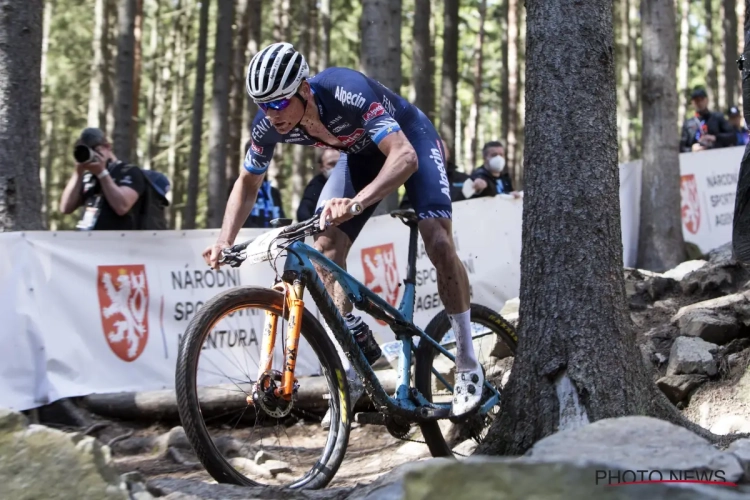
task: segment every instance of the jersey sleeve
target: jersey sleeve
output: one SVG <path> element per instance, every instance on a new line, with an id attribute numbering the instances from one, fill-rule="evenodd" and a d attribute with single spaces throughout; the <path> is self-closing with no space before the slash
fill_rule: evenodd
<path id="1" fill-rule="evenodd" d="M 260 110 L 254 119 L 251 131 L 251 143 L 243 163 L 244 169 L 253 174 L 260 175 L 264 174 L 267 170 L 272 159 L 275 146 L 278 141 L 277 134 L 263 113 Z"/>
<path id="2" fill-rule="evenodd" d="M 335 86 L 334 97 L 348 108 L 355 108 L 363 128 L 373 142 L 377 145 L 388 135 L 401 130 L 397 121 L 387 111 L 377 92 L 372 88 L 380 84 L 369 79 L 364 75 L 355 71 L 346 73 L 346 78 Z"/>

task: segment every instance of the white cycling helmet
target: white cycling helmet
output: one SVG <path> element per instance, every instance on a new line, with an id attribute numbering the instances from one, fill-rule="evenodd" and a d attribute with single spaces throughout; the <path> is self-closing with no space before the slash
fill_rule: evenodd
<path id="1" fill-rule="evenodd" d="M 268 102 L 293 96 L 301 83 L 309 74 L 309 67 L 303 56 L 289 43 L 283 42 L 269 45 L 256 54 L 252 59 L 248 67 L 246 78 L 246 88 L 249 95 L 257 102 Z"/>

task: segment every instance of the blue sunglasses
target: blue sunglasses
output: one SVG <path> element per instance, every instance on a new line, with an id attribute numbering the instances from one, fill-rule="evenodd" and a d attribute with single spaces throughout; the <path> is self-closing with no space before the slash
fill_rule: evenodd
<path id="1" fill-rule="evenodd" d="M 262 110 L 265 112 L 269 109 L 280 111 L 288 107 L 291 102 L 292 97 L 297 97 L 303 102 L 305 101 L 300 94 L 296 93 L 289 98 L 285 98 L 274 101 L 263 103 L 256 103 L 260 108 Z"/>

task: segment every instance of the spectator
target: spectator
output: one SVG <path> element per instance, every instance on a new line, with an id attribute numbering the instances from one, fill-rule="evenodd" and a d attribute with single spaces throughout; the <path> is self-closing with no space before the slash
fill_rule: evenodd
<path id="1" fill-rule="evenodd" d="M 271 185 L 266 174 L 259 189 L 255 204 L 250 214 L 243 225 L 246 228 L 271 228 L 270 222 L 274 219 L 286 217 L 282 204 L 281 194 L 279 190 Z M 245 146 L 245 154 L 247 154 L 252 143 L 249 139 Z M 231 194 L 232 188 L 230 184 L 229 190 Z"/>
<path id="2" fill-rule="evenodd" d="M 517 198 L 520 197 L 520 193 L 514 191 L 512 183 L 505 160 L 505 153 L 503 144 L 498 141 L 490 141 L 484 145 L 482 151 L 484 164 L 474 171 L 471 176 L 475 193 L 473 197 L 477 198 L 502 194 L 510 194 Z"/>
<path id="3" fill-rule="evenodd" d="M 139 229 L 147 182 L 143 173 L 137 166 L 132 166 L 118 160 L 113 153 L 111 143 L 99 128 L 85 128 L 74 146 L 75 170 L 64 189 L 60 201 L 60 211 L 65 214 L 70 214 L 83 205 L 82 215 L 76 227 L 82 230 L 130 230 Z"/>
<path id="4" fill-rule="evenodd" d="M 296 213 L 297 221 L 302 221 L 311 218 L 314 214 L 320 194 L 331 172 L 340 158 L 340 151 L 333 149 L 324 149 L 318 161 L 318 165 L 319 173 L 311 179 L 304 191 L 303 196 Z"/>
<path id="5" fill-rule="evenodd" d="M 743 118 L 739 110 L 736 106 L 731 106 L 728 111 L 728 121 L 735 132 L 736 136 L 736 145 L 744 145 L 750 142 L 750 134 L 747 128 L 743 123 Z"/>
<path id="6" fill-rule="evenodd" d="M 452 162 L 452 155 L 448 146 L 444 140 L 441 140 L 445 156 L 445 168 L 450 188 L 451 201 L 453 203 L 466 200 L 466 199 L 462 192 L 463 183 L 470 177 L 463 172 L 459 171 L 457 165 Z M 412 208 L 411 204 L 406 194 L 404 194 L 399 207 L 401 209 L 408 209 Z"/>
<path id="7" fill-rule="evenodd" d="M 680 146 L 680 152 L 699 151 L 709 149 L 732 146 L 736 144 L 736 133 L 722 113 L 718 112 L 711 112 L 708 108 L 708 96 L 704 89 L 699 88 L 692 92 L 691 101 L 695 109 L 695 113 L 693 117 L 686 119 L 683 125 Z"/>

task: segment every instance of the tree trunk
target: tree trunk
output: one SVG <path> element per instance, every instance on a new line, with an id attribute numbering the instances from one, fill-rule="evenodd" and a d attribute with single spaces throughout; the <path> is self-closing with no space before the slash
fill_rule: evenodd
<path id="1" fill-rule="evenodd" d="M 620 84 L 618 90 L 619 97 L 618 104 L 618 117 L 620 124 L 620 136 L 619 140 L 620 148 L 620 161 L 625 162 L 629 161 L 632 157 L 629 139 L 631 126 L 628 102 L 629 90 L 628 46 L 629 40 L 629 0 L 623 0 L 615 4 L 618 15 L 616 16 L 619 28 L 618 33 L 619 34 L 618 41 L 617 64 L 619 68 L 620 80 Z"/>
<path id="2" fill-rule="evenodd" d="M 284 163 L 284 154 L 289 147 L 279 142 L 274 149 L 274 154 L 270 165 L 267 172 L 268 180 L 282 192 L 282 198 L 286 189 L 287 179 L 286 165 Z M 273 17 L 276 21 L 274 25 L 274 40 L 289 40 L 289 27 L 290 5 L 289 0 L 277 0 L 274 4 Z"/>
<path id="3" fill-rule="evenodd" d="M 248 14 L 249 16 L 249 32 L 247 50 L 248 56 L 248 60 L 245 67 L 249 64 L 249 60 L 260 50 L 262 33 L 261 27 L 262 11 L 262 0 L 249 0 Z M 258 111 L 258 108 L 254 101 L 248 97 L 246 101 L 243 117 L 244 126 L 243 127 L 242 145 L 244 146 L 250 138 L 252 122 Z"/>
<path id="4" fill-rule="evenodd" d="M 706 43 L 705 55 L 706 61 L 706 75 L 710 106 L 719 109 L 719 89 L 716 63 L 714 55 L 715 46 L 715 33 L 713 25 L 713 17 L 712 0 L 704 0 L 705 13 Z"/>
<path id="5" fill-rule="evenodd" d="M 640 6 L 642 0 L 629 0 L 628 4 L 629 16 L 629 33 L 628 64 L 629 76 L 628 81 L 629 85 L 628 94 L 630 121 L 631 125 L 637 123 L 640 117 L 640 79 L 638 63 L 639 59 L 639 22 L 640 16 L 639 12 Z M 640 153 L 639 132 L 632 126 L 628 139 L 631 158 L 640 158 Z"/>
<path id="6" fill-rule="evenodd" d="M 229 85 L 232 57 L 232 25 L 234 17 L 234 0 L 218 0 L 217 29 L 215 47 L 213 79 L 213 91 L 210 122 L 209 145 L 209 152 L 208 215 L 207 220 L 209 229 L 221 227 L 228 194 L 227 189 L 225 170 L 229 130 L 228 116 L 229 110 Z"/>
<path id="7" fill-rule="evenodd" d="M 41 0 L 29 0 L 22 2 L 15 0 L 0 0 L 0 92 L 0 172 L 0 232 L 43 229 L 41 210 L 42 198 L 40 176 L 41 90 L 41 66 L 44 6 Z"/>
<path id="8" fill-rule="evenodd" d="M 298 207 L 306 184 L 305 179 L 306 169 L 306 151 L 310 148 L 298 146 L 292 146 L 291 192 L 291 207 Z M 310 31 L 307 27 L 309 23 L 310 14 L 309 9 L 309 2 L 303 1 L 297 4 L 297 12 L 296 10 L 297 23 L 300 27 L 299 38 L 297 43 L 298 49 L 303 55 L 309 54 Z"/>
<path id="9" fill-rule="evenodd" d="M 640 216 L 638 267 L 661 273 L 676 266 L 685 259 L 685 247 L 682 233 L 678 130 L 675 126 L 677 105 L 675 74 L 676 70 L 676 56 L 675 16 L 673 0 L 645 0 L 642 10 L 642 30 L 643 48 L 642 59 L 643 141 L 643 165 Z"/>
<path id="10" fill-rule="evenodd" d="M 174 53 L 175 69 L 172 74 L 176 76 L 173 82 L 171 92 L 169 132 L 169 144 L 167 154 L 167 171 L 173 185 L 167 196 L 170 202 L 170 206 L 168 214 L 168 221 L 170 229 L 175 229 L 177 221 L 177 206 L 180 181 L 178 171 L 178 150 L 181 141 L 180 112 L 180 105 L 184 88 L 186 66 L 185 33 L 188 22 L 186 13 L 178 13 L 172 28 L 175 34 Z M 181 0 L 177 0 L 176 11 L 182 10 Z"/>
<path id="11" fill-rule="evenodd" d="M 628 415 L 668 416 L 673 421 L 683 422 L 681 414 L 657 390 L 643 364 L 625 302 L 621 241 L 617 146 L 615 73 L 611 1 L 601 0 L 588 2 L 585 10 L 566 0 L 527 0 L 527 114 L 525 160 L 525 187 L 521 266 L 519 346 L 510 377 L 503 393 L 503 410 L 493 424 L 486 440 L 475 453 L 523 455 L 536 441 L 555 432 L 581 426 L 600 419 Z M 583 119 L 571 128 L 570 102 Z M 571 144 L 597 144 L 589 148 L 571 147 Z M 570 19 L 576 19 L 576 29 L 570 29 Z"/>
<path id="12" fill-rule="evenodd" d="M 114 154 L 122 161 L 131 161 L 132 108 L 133 104 L 134 47 L 135 43 L 134 30 L 136 7 L 136 0 L 119 0 L 118 21 L 118 49 L 116 61 L 117 79 L 115 106 L 115 122 L 113 136 Z"/>
<path id="13" fill-rule="evenodd" d="M 449 148 L 457 158 L 456 143 L 456 118 L 458 71 L 458 48 L 459 0 L 444 0 L 443 31 L 443 51 L 440 106 L 440 136 L 447 143 Z"/>
<path id="14" fill-rule="evenodd" d="M 724 1 L 718 0 L 718 10 L 713 4 L 714 14 L 714 24 L 719 24 L 719 32 L 714 31 L 714 42 L 713 46 L 714 50 L 712 54 L 715 64 L 717 79 L 717 94 L 716 109 L 725 112 L 728 106 L 726 91 L 726 78 L 725 69 L 728 62 L 720 63 L 724 55 L 724 51 L 720 44 L 725 41 L 721 35 L 721 30 L 723 26 L 724 14 Z M 716 20 L 718 12 L 718 23 Z M 714 30 L 717 28 L 714 25 Z"/>
<path id="15" fill-rule="evenodd" d="M 142 43 L 143 21 L 143 6 L 144 0 L 136 0 L 136 7 L 134 27 L 134 52 L 132 108 L 131 113 L 131 132 L 130 130 L 131 141 L 132 161 L 138 164 L 138 132 L 140 123 L 139 116 L 140 90 L 141 84 L 142 62 Z"/>
<path id="16" fill-rule="evenodd" d="M 307 0 L 308 3 L 307 8 L 309 21 L 306 20 L 303 26 L 308 35 L 309 40 L 308 42 L 307 57 L 311 74 L 320 72 L 319 53 L 318 47 L 319 43 L 318 37 L 319 25 L 319 15 L 317 7 L 317 0 Z M 310 150 L 306 149 L 304 150 L 307 152 Z"/>
<path id="17" fill-rule="evenodd" d="M 687 106 L 689 101 L 690 93 L 688 86 L 689 70 L 689 54 L 690 28 L 689 24 L 690 4 L 690 0 L 680 0 L 681 7 L 679 60 L 678 81 L 678 87 L 679 91 L 678 96 L 679 113 L 678 113 L 676 126 L 680 127 L 687 114 Z"/>
<path id="18" fill-rule="evenodd" d="M 501 17 L 498 22 L 501 35 L 501 60 L 502 60 L 500 97 L 501 101 L 501 127 L 500 138 L 507 143 L 509 128 L 510 117 L 509 112 L 510 105 L 509 82 L 510 74 L 508 68 L 508 7 L 509 0 L 502 0 Z"/>
<path id="19" fill-rule="evenodd" d="M 737 47 L 737 54 L 743 54 L 745 41 L 744 26 L 746 19 L 746 7 L 749 2 L 746 0 L 738 0 L 736 3 L 737 37 L 736 35 Z M 736 86 L 735 93 L 737 97 L 737 105 L 740 110 L 744 109 L 743 104 L 742 79 L 738 72 L 735 77 L 736 81 Z"/>
<path id="20" fill-rule="evenodd" d="M 416 0 L 415 11 L 420 14 L 414 17 L 412 52 L 412 76 L 416 97 L 414 104 L 420 109 L 432 120 L 434 116 L 433 50 L 432 42 L 430 34 L 430 27 L 431 13 L 430 0 Z"/>
<path id="21" fill-rule="evenodd" d="M 94 29 L 92 45 L 92 55 L 87 125 L 106 130 L 106 124 L 104 87 L 107 76 L 107 69 L 104 55 L 107 51 L 108 31 L 107 0 L 96 0 L 94 15 Z"/>
<path id="22" fill-rule="evenodd" d="M 205 95 L 206 62 L 207 56 L 207 40 L 209 9 L 210 0 L 202 0 L 200 10 L 198 46 L 195 73 L 195 83 L 193 95 L 191 145 L 189 161 L 189 170 L 183 226 L 186 229 L 196 229 L 197 204 L 200 170 L 203 114 Z"/>
<path id="23" fill-rule="evenodd" d="M 723 0 L 724 18 L 722 16 L 724 36 L 724 51 L 723 55 L 725 72 L 725 96 L 727 106 L 736 105 L 738 95 L 737 91 L 738 71 L 736 61 L 738 57 L 737 46 L 738 42 L 737 37 L 737 25 L 736 0 Z"/>
<path id="24" fill-rule="evenodd" d="M 469 132 L 470 138 L 469 152 L 470 164 L 474 167 L 478 166 L 477 157 L 477 152 L 479 140 L 479 128 L 482 100 L 483 53 L 485 33 L 485 24 L 487 3 L 486 0 L 481 0 L 479 7 L 479 31 L 477 36 L 475 50 L 476 52 L 475 59 L 473 93 L 473 102 L 472 106 Z"/>
<path id="25" fill-rule="evenodd" d="M 249 62 L 246 53 L 248 42 L 249 18 L 249 10 L 250 2 L 246 0 L 238 0 L 237 7 L 235 44 L 233 50 L 233 57 L 230 105 L 229 147 L 227 156 L 226 175 L 228 186 L 238 177 L 244 149 L 241 143 L 242 136 L 244 100 L 246 92 L 245 79 L 245 72 Z"/>
<path id="26" fill-rule="evenodd" d="M 361 62 L 364 73 L 377 80 L 396 93 L 400 92 L 402 83 L 401 64 L 401 0 L 363 0 L 360 27 L 362 36 L 361 55 Z M 394 191 L 383 199 L 375 210 L 373 215 L 385 214 L 397 208 L 399 203 L 398 192 Z"/>
<path id="27" fill-rule="evenodd" d="M 320 5 L 321 25 L 319 63 L 319 71 L 321 71 L 330 65 L 330 47 L 331 25 L 331 0 L 321 0 Z"/>
<path id="28" fill-rule="evenodd" d="M 518 14 L 519 4 L 518 0 L 506 0 L 508 4 L 508 36 L 508 106 L 509 104 L 508 114 L 509 122 L 505 146 L 505 155 L 509 170 L 516 171 L 516 151 L 518 143 L 517 139 L 518 119 L 518 103 L 519 95 L 518 82 L 519 78 L 518 69 Z"/>
<path id="29" fill-rule="evenodd" d="M 162 90 L 163 82 L 169 80 L 169 66 L 172 56 L 172 46 L 168 37 L 162 37 L 158 36 L 161 23 L 161 12 L 160 3 L 157 1 L 151 22 L 151 28 L 149 54 L 149 75 L 150 87 L 147 97 L 145 126 L 146 124 L 144 155 L 142 163 L 144 169 L 152 169 L 152 160 L 156 153 L 156 138 L 163 119 L 164 111 L 163 107 L 165 96 Z M 163 77 L 160 77 L 160 63 L 164 65 L 166 72 Z M 164 47 L 169 47 L 163 57 L 158 57 L 164 53 Z"/>
<path id="30" fill-rule="evenodd" d="M 513 162 L 513 172 L 515 172 L 514 185 L 515 190 L 523 190 L 523 158 L 525 147 L 525 124 L 526 116 L 525 111 L 526 107 L 525 92 L 526 79 L 525 75 L 526 67 L 526 11 L 525 4 L 521 2 L 519 5 L 519 21 L 518 64 L 518 95 L 517 117 L 515 122 L 516 130 L 516 152 Z"/>
<path id="31" fill-rule="evenodd" d="M 111 139 L 114 131 L 115 121 L 115 109 L 116 73 L 115 62 L 113 62 L 113 54 L 116 54 L 118 39 L 118 30 L 111 28 L 118 26 L 118 0 L 106 0 L 107 20 L 108 29 L 107 38 L 104 55 L 104 66 L 106 69 L 106 76 L 104 88 L 105 113 L 105 122 L 106 126 L 104 130 Z"/>

